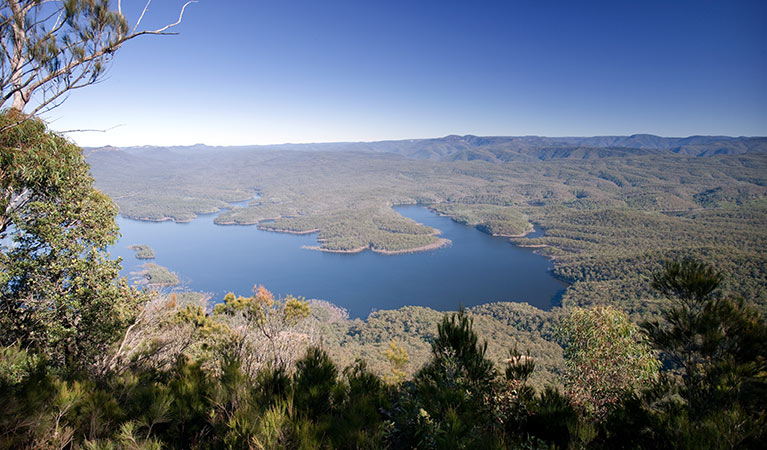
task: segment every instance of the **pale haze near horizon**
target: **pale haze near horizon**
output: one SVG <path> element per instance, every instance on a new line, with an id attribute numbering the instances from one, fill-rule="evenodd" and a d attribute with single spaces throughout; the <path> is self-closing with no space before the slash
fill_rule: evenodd
<path id="1" fill-rule="evenodd" d="M 182 145 L 248 145 L 311 142 L 368 141 L 438 137 L 450 134 L 574 136 L 652 134 L 664 136 L 715 135 L 767 135 L 767 32 L 764 25 L 767 8 L 762 2 L 677 2 L 673 5 L 649 1 L 639 5 L 617 5 L 611 2 L 576 5 L 566 2 L 544 5 L 537 2 L 487 2 L 477 5 L 430 2 L 363 5 L 358 2 L 226 2 L 203 0 L 189 7 L 178 36 L 148 37 L 127 43 L 118 52 L 106 78 L 98 84 L 73 93 L 63 105 L 44 116 L 54 130 L 96 129 L 109 131 L 67 134 L 81 146 Z M 174 21 L 183 2 L 152 2 L 149 25 Z"/>

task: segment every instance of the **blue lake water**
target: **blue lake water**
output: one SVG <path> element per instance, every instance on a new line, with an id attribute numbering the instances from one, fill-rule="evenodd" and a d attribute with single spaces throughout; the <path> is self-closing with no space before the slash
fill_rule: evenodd
<path id="1" fill-rule="evenodd" d="M 426 306 L 439 310 L 454 310 L 461 304 L 469 306 L 495 301 L 519 301 L 547 309 L 557 302 L 567 285 L 551 276 L 552 262 L 528 249 L 511 245 L 508 239 L 491 236 L 438 215 L 421 206 L 394 207 L 400 214 L 442 231 L 442 236 L 451 240 L 453 245 L 432 251 L 398 255 L 383 255 L 368 251 L 355 254 L 340 254 L 303 249 L 302 246 L 317 245 L 315 234 L 297 235 L 262 231 L 253 226 L 223 226 L 212 223 L 216 214 L 204 215 L 189 223 L 139 221 L 118 217 L 122 238 L 109 252 L 123 258 L 123 274 L 138 270 L 145 261 L 136 259 L 129 245 L 148 244 L 155 250 L 156 262 L 177 273 L 186 289 L 212 293 L 214 301 L 220 301 L 227 291 L 249 296 L 254 284 L 261 284 L 276 294 L 323 299 L 347 309 L 351 317 L 366 317 L 372 310 L 393 309 L 408 305 Z"/>

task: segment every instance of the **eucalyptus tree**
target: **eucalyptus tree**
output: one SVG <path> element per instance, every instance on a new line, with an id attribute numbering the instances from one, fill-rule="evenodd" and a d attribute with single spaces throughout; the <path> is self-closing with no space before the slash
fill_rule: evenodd
<path id="1" fill-rule="evenodd" d="M 0 128 L 7 151 L 0 167 L 0 178 L 2 190 L 0 201 L 0 239 L 11 224 L 11 218 L 22 211 L 35 194 L 33 190 L 46 182 L 47 174 L 40 172 L 39 168 L 56 161 L 42 161 L 45 151 L 38 152 L 34 159 L 12 158 L 11 141 L 15 135 L 7 135 L 6 131 L 33 117 L 62 103 L 70 91 L 88 86 L 98 81 L 117 50 L 127 41 L 143 35 L 159 35 L 174 34 L 171 29 L 181 23 L 186 7 L 195 1 L 188 1 L 182 7 L 177 21 L 156 29 L 144 30 L 140 28 L 152 0 L 147 1 L 135 24 L 131 28 L 124 15 L 121 0 L 114 4 L 108 0 L 0 0 L 0 111 L 10 109 L 4 113 Z"/>
<path id="2" fill-rule="evenodd" d="M 0 197 L 0 209 L 10 212 L 0 217 L 0 322 L 0 345 L 18 343 L 48 357 L 53 366 L 75 369 L 92 369 L 116 340 L 119 331 L 130 323 L 141 300 L 140 296 L 119 279 L 119 263 L 109 259 L 105 249 L 117 240 L 118 230 L 114 219 L 117 209 L 109 197 L 95 189 L 80 149 L 66 139 L 49 132 L 39 119 L 31 119 L 0 133 L 0 153 L 1 181 L 4 192 L 22 191 L 22 200 L 14 202 L 11 196 Z M 13 113 L 0 115 L 0 126 L 15 120 Z"/>
<path id="3" fill-rule="evenodd" d="M 70 91 L 91 85 L 102 77 L 106 66 L 123 43 L 140 36 L 171 34 L 170 30 L 181 22 L 188 2 L 182 7 L 177 21 L 156 29 L 145 30 L 140 27 L 152 1 L 148 0 L 132 28 L 124 16 L 122 1 L 96 0 L 0 0 L 0 330 L 0 345 L 18 344 L 48 358 L 51 366 L 76 371 L 95 371 L 122 330 L 132 323 L 143 298 L 119 278 L 119 262 L 111 260 L 105 250 L 117 240 L 118 230 L 115 221 L 117 209 L 109 197 L 95 189 L 81 149 L 61 136 L 49 131 L 37 115 L 60 104 Z"/>
<path id="4" fill-rule="evenodd" d="M 642 389 L 657 379 L 661 363 L 655 357 L 647 340 L 638 327 L 630 321 L 626 313 L 611 307 L 596 307 L 588 310 L 576 308 L 564 323 L 560 332 L 565 347 L 564 352 L 566 363 L 564 382 L 567 393 L 576 407 L 587 416 L 602 422 L 613 408 L 619 408 L 624 397 Z"/>

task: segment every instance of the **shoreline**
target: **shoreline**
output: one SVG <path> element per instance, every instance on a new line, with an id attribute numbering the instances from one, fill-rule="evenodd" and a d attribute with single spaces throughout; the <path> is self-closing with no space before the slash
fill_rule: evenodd
<path id="1" fill-rule="evenodd" d="M 161 222 L 172 221 L 178 223 L 180 222 L 171 217 L 167 217 L 167 216 L 159 218 L 142 217 L 138 217 L 120 214 L 123 218 L 131 220 L 146 222 Z"/>
<path id="2" fill-rule="evenodd" d="M 228 226 L 232 225 L 237 226 L 257 226 L 258 229 L 265 231 L 278 231 L 265 228 L 262 229 L 261 222 L 276 221 L 284 216 L 279 216 L 268 218 L 261 218 L 256 220 L 250 221 L 229 220 L 227 221 L 216 221 L 221 216 L 217 216 L 213 221 L 214 225 L 219 225 Z"/>
<path id="3" fill-rule="evenodd" d="M 533 228 L 529 230 L 519 234 L 500 234 L 494 233 L 490 235 L 492 236 L 498 237 L 519 238 L 524 237 L 536 231 L 534 227 Z"/>
<path id="4" fill-rule="evenodd" d="M 176 219 L 172 217 L 166 216 L 160 218 L 140 217 L 132 216 L 120 213 L 118 213 L 119 216 L 125 219 L 144 222 L 158 223 L 170 221 L 175 223 L 179 223 L 183 224 L 190 223 L 197 219 L 201 215 L 205 214 L 196 214 L 195 218 L 189 219 Z M 204 213 L 207 214 L 213 214 L 211 213 Z"/>
<path id="5" fill-rule="evenodd" d="M 351 249 L 347 250 L 340 250 L 326 249 L 319 246 L 302 246 L 301 248 L 303 249 L 320 251 L 329 253 L 350 254 L 359 253 L 365 250 L 371 248 L 368 246 L 364 246 Z"/>
<path id="6" fill-rule="evenodd" d="M 516 246 L 524 248 L 542 248 L 549 247 L 549 245 L 547 244 L 517 244 L 515 243 Z"/>
<path id="7" fill-rule="evenodd" d="M 524 237 L 536 231 L 534 226 L 530 229 L 522 233 L 516 234 L 489 233 L 488 233 L 479 229 L 479 225 L 482 223 L 478 223 L 473 225 L 456 220 L 453 216 L 439 212 L 429 206 L 425 206 L 428 210 L 440 217 L 446 217 L 450 219 L 454 222 L 464 226 L 474 228 L 483 233 L 496 237 L 500 237 L 517 238 Z M 410 206 L 409 204 L 404 206 Z"/>
<path id="8" fill-rule="evenodd" d="M 428 244 L 423 246 L 410 249 L 400 250 L 390 250 L 370 249 L 377 253 L 388 255 L 405 254 L 426 251 L 434 250 L 445 247 L 452 244 L 451 240 L 444 238 L 438 238 L 438 241 L 432 244 Z"/>
<path id="9" fill-rule="evenodd" d="M 317 233 L 321 230 L 319 228 L 305 231 L 280 230 L 276 229 L 267 228 L 263 228 L 259 226 L 258 229 L 262 231 L 291 234 L 298 235 L 303 235 Z"/>
<path id="10" fill-rule="evenodd" d="M 359 253 L 365 250 L 371 250 L 372 252 L 387 255 L 394 255 L 414 253 L 439 249 L 452 244 L 451 240 L 443 238 L 439 238 L 437 242 L 409 249 L 397 250 L 388 250 L 371 248 L 370 246 L 363 246 L 347 250 L 336 250 L 323 248 L 320 246 L 302 246 L 303 249 L 321 251 L 329 253 L 350 254 Z"/>

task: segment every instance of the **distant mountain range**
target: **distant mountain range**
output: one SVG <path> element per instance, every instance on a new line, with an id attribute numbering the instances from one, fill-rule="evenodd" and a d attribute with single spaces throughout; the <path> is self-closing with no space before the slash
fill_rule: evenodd
<path id="1" fill-rule="evenodd" d="M 754 153 L 767 155 L 767 137 L 690 136 L 685 138 L 663 137 L 646 134 L 627 136 L 563 137 L 522 136 L 518 137 L 483 137 L 471 135 L 460 136 L 452 135 L 440 138 L 366 142 L 354 142 L 221 147 L 201 145 L 159 147 L 155 146 L 125 147 L 118 149 L 130 154 L 174 159 L 189 154 L 212 153 L 223 151 L 248 151 L 279 150 L 306 151 L 341 151 L 389 153 L 415 159 L 445 161 L 468 160 L 481 160 L 494 162 L 525 161 L 557 159 L 593 159 L 648 154 L 675 154 L 700 157 Z M 114 147 L 86 148 L 86 154 L 119 150 Z"/>

